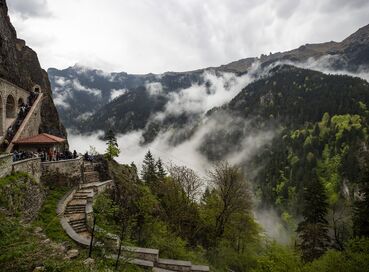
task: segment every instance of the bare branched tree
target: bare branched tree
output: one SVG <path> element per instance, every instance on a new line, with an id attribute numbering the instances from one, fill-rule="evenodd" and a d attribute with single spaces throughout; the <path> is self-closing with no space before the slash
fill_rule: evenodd
<path id="1" fill-rule="evenodd" d="M 240 168 L 230 165 L 226 162 L 223 162 L 216 165 L 213 170 L 209 174 L 210 182 L 216 191 L 220 199 L 220 205 L 216 219 L 215 234 L 217 238 L 221 237 L 230 218 L 234 214 L 240 212 L 248 212 L 251 207 L 251 196 L 245 179 Z"/>
<path id="2" fill-rule="evenodd" d="M 168 165 L 168 170 L 170 175 L 176 183 L 180 185 L 183 189 L 188 198 L 192 201 L 196 201 L 201 194 L 204 186 L 204 181 L 191 169 L 185 166 L 180 166 L 172 164 Z"/>

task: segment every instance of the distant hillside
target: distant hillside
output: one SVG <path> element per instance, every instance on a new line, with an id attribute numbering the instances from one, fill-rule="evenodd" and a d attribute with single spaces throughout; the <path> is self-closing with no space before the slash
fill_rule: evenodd
<path id="1" fill-rule="evenodd" d="M 89 131 L 93 131 L 97 129 L 105 129 L 108 124 L 99 120 L 107 120 L 113 115 L 102 108 L 110 102 L 121 95 L 144 89 L 151 83 L 161 83 L 158 87 L 166 93 L 184 88 L 189 87 L 195 82 L 201 82 L 200 73 L 196 72 L 186 73 L 166 73 L 162 75 L 156 75 L 152 74 L 144 75 L 132 75 L 125 73 L 114 73 L 108 74 L 98 70 L 91 70 L 76 65 L 63 70 L 59 70 L 51 68 L 48 71 L 54 93 L 54 99 L 60 114 L 67 128 L 75 129 L 82 132 Z M 97 114 L 93 119 L 88 119 L 94 114 L 101 111 L 101 115 Z M 133 124 L 133 129 L 141 126 L 138 124 Z M 142 120 L 137 120 L 138 123 L 147 121 L 147 119 Z M 113 110 L 120 113 L 124 109 L 120 110 Z M 140 102 L 137 100 L 131 100 L 131 102 Z M 121 132 L 126 131 L 123 127 Z M 113 105 L 118 105 L 115 101 Z M 126 106 L 128 102 L 123 102 Z M 131 104 L 131 108 L 136 106 Z M 112 106 L 107 106 L 108 110 Z"/>
<path id="2" fill-rule="evenodd" d="M 351 209 L 350 205 L 358 184 L 367 170 L 363 163 L 367 155 L 367 141 L 369 137 L 369 83 L 364 80 L 347 76 L 329 75 L 314 71 L 284 65 L 275 67 L 268 76 L 252 83 L 240 92 L 230 103 L 208 112 L 206 120 L 200 126 L 210 127 L 199 144 L 200 151 L 213 161 L 226 159 L 240 163 L 255 186 L 255 192 L 261 200 L 260 205 L 266 207 L 272 206 L 276 208 L 287 226 L 294 228 L 303 207 L 301 202 L 304 186 L 314 179 L 319 179 L 326 187 L 330 205 L 341 212 Z M 338 224 L 343 236 L 348 227 L 348 219 L 343 218 Z M 218 126 L 207 126 L 215 120 Z M 246 149 L 249 153 L 243 154 Z"/>
<path id="3" fill-rule="evenodd" d="M 114 120 L 117 132 L 124 133 L 132 129 L 141 129 L 147 126 L 154 127 L 158 124 L 149 124 L 150 114 L 156 114 L 163 110 L 165 101 L 169 100 L 168 93 L 176 93 L 193 85 L 204 84 L 203 72 L 209 72 L 219 74 L 227 72 L 242 75 L 254 70 L 256 63 L 261 70 L 275 63 L 282 62 L 303 63 L 313 59 L 318 60 L 324 57 L 324 68 L 331 70 L 346 70 L 353 73 L 367 70 L 369 63 L 369 25 L 362 28 L 341 42 L 330 42 L 319 44 L 306 44 L 294 50 L 251 58 L 244 59 L 219 67 L 202 69 L 195 71 L 178 73 L 170 72 L 158 75 L 151 74 L 143 75 L 136 75 L 124 73 L 107 73 L 78 66 L 70 67 L 64 70 L 59 70 L 51 68 L 48 70 L 56 104 L 61 117 L 67 128 L 74 129 L 81 132 L 90 132 L 100 129 L 106 130 L 111 124 L 108 120 Z M 145 89 L 152 88 L 153 83 L 157 84 L 162 89 L 160 102 L 157 101 L 157 96 L 147 96 L 142 93 L 130 94 L 132 92 L 141 92 Z M 173 121 L 182 123 L 188 119 L 192 120 L 194 118 L 185 114 L 179 118 L 175 118 Z M 150 106 L 144 110 L 144 114 L 135 110 L 141 109 L 140 100 L 132 97 L 144 99 L 142 103 Z M 117 101 L 111 101 L 122 95 Z M 121 116 L 127 113 L 129 108 L 129 115 Z"/>
<path id="4" fill-rule="evenodd" d="M 226 115 L 237 117 L 241 124 L 250 119 L 247 124 L 250 130 L 246 130 L 240 125 L 235 125 L 225 134 L 208 134 L 204 141 L 202 150 L 213 160 L 223 159 L 230 151 L 239 149 L 238 143 L 233 140 L 240 141 L 254 130 L 266 130 L 271 127 L 277 133 L 285 129 L 294 130 L 320 121 L 326 112 L 331 116 L 348 114 L 352 115 L 364 113 L 361 104 L 369 105 L 369 83 L 362 79 L 338 75 L 328 75 L 312 70 L 303 69 L 288 65 L 281 65 L 272 69 L 269 75 L 250 84 L 226 105 L 213 109 L 206 114 L 208 120 Z M 216 154 L 209 146 L 216 145 L 219 141 L 223 143 Z"/>

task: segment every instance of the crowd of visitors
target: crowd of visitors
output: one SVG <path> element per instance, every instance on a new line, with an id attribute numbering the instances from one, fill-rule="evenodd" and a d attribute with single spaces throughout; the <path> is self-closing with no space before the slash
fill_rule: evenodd
<path id="1" fill-rule="evenodd" d="M 27 115 L 33 104 L 37 98 L 38 94 L 37 92 L 32 91 L 29 96 L 28 99 L 27 104 L 23 103 L 19 106 L 19 111 L 15 121 L 7 130 L 7 132 L 5 136 L 4 144 L 5 148 L 13 139 L 15 135 L 22 123 L 24 119 Z"/>
<path id="2" fill-rule="evenodd" d="M 52 161 L 69 160 L 78 158 L 78 155 L 75 149 L 73 153 L 68 150 L 67 150 L 63 152 L 59 152 L 55 150 L 54 151 L 50 150 L 40 149 L 36 152 L 24 151 L 19 151 L 15 150 L 13 153 L 13 160 L 14 162 L 32 158 L 41 158 L 41 162 Z"/>
<path id="3" fill-rule="evenodd" d="M 91 155 L 86 151 L 86 153 L 84 155 L 84 160 L 86 161 L 93 162 L 95 160 L 95 156 Z"/>

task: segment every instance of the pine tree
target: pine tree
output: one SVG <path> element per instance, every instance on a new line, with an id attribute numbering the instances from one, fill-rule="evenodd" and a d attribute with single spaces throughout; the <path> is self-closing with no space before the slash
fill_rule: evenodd
<path id="1" fill-rule="evenodd" d="M 114 157 L 118 157 L 120 153 L 120 149 L 119 149 L 116 137 L 113 131 L 111 130 L 109 130 L 106 134 L 105 138 L 107 142 L 108 147 L 107 148 L 105 156 L 110 159 L 113 159 Z"/>
<path id="2" fill-rule="evenodd" d="M 151 152 L 150 153 L 150 149 L 146 154 L 143 162 L 141 174 L 143 180 L 150 185 L 154 184 L 157 180 L 158 178 L 156 170 L 156 164 Z"/>
<path id="3" fill-rule="evenodd" d="M 304 220 L 298 225 L 297 231 L 300 242 L 298 247 L 302 250 L 303 259 L 308 262 L 320 257 L 327 249 L 330 243 L 330 238 L 328 234 L 328 223 L 325 218 L 328 211 L 328 204 L 325 189 L 322 183 L 313 176 L 312 179 L 305 188 L 304 195 L 304 203 L 303 216 Z"/>
<path id="4" fill-rule="evenodd" d="M 164 168 L 163 164 L 160 158 L 159 158 L 156 163 L 157 173 L 158 178 L 161 180 L 162 180 L 166 177 L 167 173 Z"/>
<path id="5" fill-rule="evenodd" d="M 137 173 L 137 167 L 135 163 L 133 162 L 132 161 L 130 165 Z"/>

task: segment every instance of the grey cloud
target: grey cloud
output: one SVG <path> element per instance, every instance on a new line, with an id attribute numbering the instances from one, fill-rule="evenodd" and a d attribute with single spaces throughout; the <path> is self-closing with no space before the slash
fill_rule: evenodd
<path id="1" fill-rule="evenodd" d="M 76 62 L 108 71 L 126 71 L 130 73 L 161 73 L 167 71 L 182 71 L 220 65 L 243 58 L 257 56 L 263 53 L 289 50 L 304 44 L 334 40 L 339 41 L 368 23 L 369 2 L 365 0 L 313 0 L 309 1 L 293 0 L 267 0 L 263 1 L 251 0 L 206 0 L 202 1 L 194 0 L 183 1 L 163 0 L 159 3 L 153 0 L 139 1 L 132 0 L 103 2 L 96 0 L 81 1 L 37 0 L 10 0 L 14 10 L 30 17 L 45 14 L 49 10 L 55 15 L 51 21 L 48 17 L 37 18 L 38 35 L 43 36 L 47 33 L 58 33 L 54 40 L 48 41 L 46 46 L 37 45 L 34 49 L 38 51 L 44 66 L 63 68 Z M 31 22 L 26 24 L 20 20 L 14 20 L 22 30 L 22 34 L 28 38 L 28 43 L 34 45 L 37 35 Z M 89 18 L 104 17 L 104 25 Z M 67 35 L 73 42 L 68 42 Z M 82 8 L 84 13 L 78 13 Z M 99 39 L 95 38 L 99 32 Z"/>
<path id="2" fill-rule="evenodd" d="M 17 13 L 21 15 L 23 18 L 36 17 L 46 17 L 51 16 L 51 12 L 48 7 L 48 3 L 47 0 L 10 0 L 12 1 L 8 1 L 8 5 L 11 12 Z"/>
<path id="3" fill-rule="evenodd" d="M 369 2 L 366 0 L 348 0 L 350 1 L 344 0 L 330 0 L 328 1 L 323 1 L 322 10 L 328 12 L 335 12 L 336 10 L 343 9 L 361 9 L 366 8 L 369 6 Z"/>
<path id="4" fill-rule="evenodd" d="M 294 1 L 288 0 L 281 0 L 283 1 L 279 1 L 278 0 L 276 9 L 277 11 L 277 16 L 281 18 L 287 19 L 293 15 L 294 13 L 298 8 L 300 4 L 300 0 L 292 0 Z"/>

